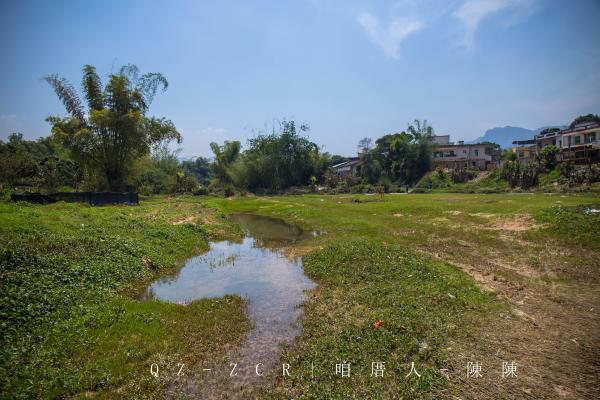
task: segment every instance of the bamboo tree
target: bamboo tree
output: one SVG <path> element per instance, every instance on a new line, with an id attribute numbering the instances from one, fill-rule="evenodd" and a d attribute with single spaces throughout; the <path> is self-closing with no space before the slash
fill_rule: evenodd
<path id="1" fill-rule="evenodd" d="M 52 87 L 68 113 L 67 117 L 50 116 L 46 120 L 51 123 L 53 135 L 70 151 L 72 156 L 84 169 L 88 178 L 97 178 L 96 188 L 119 191 L 126 189 L 126 182 L 135 161 L 150 152 L 151 148 L 165 142 L 175 140 L 179 143 L 183 139 L 172 122 L 166 119 L 146 116 L 150 105 L 159 88 L 166 90 L 168 86 L 167 80 L 160 73 L 148 73 L 140 76 L 138 68 L 133 65 L 123 66 L 118 73 L 109 75 L 108 82 L 103 88 L 102 82 L 94 67 L 86 64 L 83 68 L 82 89 L 88 109 L 86 114 L 79 95 L 71 83 L 55 74 L 44 78 Z"/>

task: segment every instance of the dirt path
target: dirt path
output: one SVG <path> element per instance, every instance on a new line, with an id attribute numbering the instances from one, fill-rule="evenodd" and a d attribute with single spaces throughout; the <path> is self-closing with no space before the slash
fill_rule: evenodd
<path id="1" fill-rule="evenodd" d="M 492 172 L 493 171 L 484 171 L 480 173 L 475 177 L 467 183 L 475 183 L 484 179 L 490 176 Z"/>
<path id="2" fill-rule="evenodd" d="M 499 240 L 509 240 L 516 253 L 525 251 L 538 267 L 522 261 L 506 261 L 513 258 L 506 254 L 501 257 L 490 251 L 482 256 L 481 249 L 474 247 L 461 247 L 459 252 L 453 251 L 450 242 L 439 242 L 423 250 L 458 266 L 473 277 L 483 288 L 494 292 L 509 304 L 510 309 L 465 340 L 452 345 L 448 362 L 451 387 L 445 394 L 452 399 L 600 399 L 600 283 L 573 270 L 565 277 L 565 267 L 557 261 L 558 256 L 551 246 L 542 246 L 527 242 L 518 236 L 507 235 Z M 502 362 L 513 362 L 517 364 L 517 378 L 502 378 Z M 480 362 L 482 366 L 482 378 L 467 378 L 467 362 Z"/>

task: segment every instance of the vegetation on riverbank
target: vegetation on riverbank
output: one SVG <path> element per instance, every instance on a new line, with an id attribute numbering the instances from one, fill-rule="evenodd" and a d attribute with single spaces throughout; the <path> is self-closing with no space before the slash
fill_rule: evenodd
<path id="1" fill-rule="evenodd" d="M 6 398 L 56 398 L 85 396 L 86 392 L 108 398 L 136 396 L 146 398 L 163 392 L 172 379 L 156 380 L 148 374 L 150 363 L 155 362 L 172 374 L 176 362 L 189 362 L 220 353 L 224 347 L 242 339 L 248 327 L 243 302 L 237 297 L 196 301 L 186 307 L 153 301 L 141 302 L 135 300 L 143 286 L 157 276 L 174 271 L 186 257 L 206 250 L 208 238 L 215 235 L 238 235 L 238 231 L 214 211 L 204 209 L 197 203 L 182 203 L 161 199 L 143 203 L 140 207 L 119 206 L 99 207 L 61 203 L 43 206 L 20 203 L 0 203 L 0 295 L 2 327 L 0 346 L 1 391 Z"/>
<path id="2" fill-rule="evenodd" d="M 531 164 L 526 171 L 535 175 L 530 179 L 530 183 L 527 187 L 520 186 L 521 178 L 508 179 L 507 174 L 519 175 L 518 171 L 506 172 L 517 164 L 509 164 L 506 169 L 499 169 L 492 171 L 458 171 L 437 169 L 424 176 L 415 187 L 414 191 L 419 193 L 430 192 L 486 193 L 527 192 L 559 192 L 563 193 L 576 192 L 600 192 L 600 167 L 593 165 L 580 166 L 561 164 L 550 169 L 535 170 Z M 468 174 L 469 180 L 458 180 L 454 177 L 457 172 Z"/>

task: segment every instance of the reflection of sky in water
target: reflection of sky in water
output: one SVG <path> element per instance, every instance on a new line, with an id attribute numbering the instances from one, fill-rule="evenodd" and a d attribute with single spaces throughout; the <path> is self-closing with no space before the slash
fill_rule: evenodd
<path id="1" fill-rule="evenodd" d="M 153 298 L 171 302 L 182 302 L 209 297 L 219 297 L 229 294 L 237 294 L 248 300 L 248 313 L 253 325 L 245 343 L 228 357 L 240 364 L 242 371 L 244 363 L 249 366 L 261 362 L 266 366 L 275 362 L 279 351 L 279 344 L 289 342 L 299 334 L 299 327 L 295 322 L 302 310 L 297 306 L 305 300 L 304 290 L 314 288 L 314 283 L 303 274 L 301 258 L 290 260 L 279 249 L 283 245 L 292 243 L 304 237 L 301 230 L 280 220 L 243 214 L 231 216 L 237 222 L 248 232 L 241 243 L 225 241 L 211 242 L 209 251 L 202 255 L 189 259 L 177 275 L 160 279 L 148 287 Z M 248 372 L 246 379 L 253 380 L 252 374 Z"/>
<path id="2" fill-rule="evenodd" d="M 271 304 L 289 305 L 297 297 L 302 295 L 302 291 L 312 286 L 310 281 L 303 273 L 300 260 L 289 260 L 278 250 L 256 247 L 254 238 L 246 236 L 241 243 L 227 242 L 211 242 L 209 251 L 203 255 L 191 258 L 180 271 L 176 277 L 162 278 L 151 285 L 150 290 L 155 298 L 166 301 L 177 302 L 209 297 L 219 297 L 229 294 L 238 294 L 250 301 L 250 307 L 255 308 L 252 303 Z"/>

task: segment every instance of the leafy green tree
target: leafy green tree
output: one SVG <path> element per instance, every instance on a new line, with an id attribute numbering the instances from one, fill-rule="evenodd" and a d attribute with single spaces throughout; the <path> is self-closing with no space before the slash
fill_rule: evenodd
<path id="1" fill-rule="evenodd" d="M 511 188 L 519 186 L 523 189 L 527 189 L 535 186 L 538 182 L 539 171 L 537 165 L 531 162 L 524 165 L 519 163 L 518 161 L 506 161 L 501 171 L 500 176 L 506 180 Z"/>
<path id="2" fill-rule="evenodd" d="M 369 161 L 371 164 L 373 159 L 377 160 L 382 170 L 379 174 L 384 173 L 393 180 L 400 180 L 405 181 L 409 180 L 409 176 L 415 160 L 416 154 L 412 135 L 405 132 L 389 134 L 376 140 L 376 146 L 373 151 L 374 155 Z M 373 182 L 373 176 L 368 178 L 370 183 L 376 183 L 379 178 Z"/>
<path id="3" fill-rule="evenodd" d="M 107 83 L 104 87 L 93 65 L 84 65 L 83 70 L 82 88 L 88 110 L 85 112 L 80 98 L 73 86 L 65 79 L 53 74 L 44 78 L 50 84 L 70 115 L 64 118 L 53 116 L 46 118 L 51 123 L 53 136 L 69 150 L 74 160 L 84 167 L 86 174 L 98 178 L 97 188 L 119 191 L 125 189 L 127 179 L 131 174 L 132 168 L 136 161 L 149 153 L 153 146 L 168 141 L 175 140 L 181 143 L 181 136 L 172 122 L 166 119 L 146 116 L 153 99 L 160 87 L 165 91 L 169 83 L 160 73 L 148 73 L 140 76 L 138 68 L 133 65 L 122 66 L 119 73 L 110 75 Z"/>
<path id="4" fill-rule="evenodd" d="M 370 151 L 370 152 L 363 154 L 360 164 L 358 166 L 358 172 L 368 183 L 373 184 L 377 183 L 382 175 L 383 169 L 381 163 L 383 159 L 380 155 L 374 151 Z"/>
<path id="5" fill-rule="evenodd" d="M 493 161 L 500 161 L 503 155 L 500 145 L 494 142 L 485 141 L 481 143 L 485 145 L 485 153 L 491 156 Z"/>
<path id="6" fill-rule="evenodd" d="M 550 133 L 554 133 L 562 131 L 561 130 L 561 129 L 557 127 L 549 127 L 540 131 L 539 134 L 542 135 Z"/>
<path id="7" fill-rule="evenodd" d="M 393 182 L 401 182 L 405 184 L 415 183 L 431 169 L 432 165 L 431 157 L 432 147 L 430 138 L 433 134 L 433 128 L 425 121 L 415 120 L 413 124 L 409 125 L 406 132 L 388 134 L 376 140 L 375 148 L 362 158 L 359 170 L 361 175 L 370 183 L 379 182 L 384 176 Z"/>
<path id="8" fill-rule="evenodd" d="M 167 145 L 163 143 L 155 148 L 152 152 L 151 156 L 153 163 L 155 167 L 174 177 L 180 169 L 180 164 L 178 156 L 182 149 L 171 150 Z"/>
<path id="9" fill-rule="evenodd" d="M 409 178 L 405 182 L 410 183 L 417 182 L 420 178 L 432 169 L 432 151 L 431 138 L 434 134 L 434 130 L 427 120 L 414 120 L 414 123 L 408 126 L 407 132 L 413 136 L 413 141 L 416 146 L 416 161 Z"/>
<path id="10" fill-rule="evenodd" d="M 181 149 L 171 150 L 165 143 L 153 149 L 151 156 L 147 156 L 140 160 L 137 165 L 134 182 L 134 186 L 143 194 L 173 193 L 188 193 L 194 191 L 199 185 L 197 179 L 191 174 L 186 172 L 178 157 Z"/>
<path id="11" fill-rule="evenodd" d="M 313 166 L 313 174 L 310 178 L 314 177 L 316 180 L 314 183 L 314 185 L 319 182 L 323 182 L 325 178 L 325 175 L 331 165 L 331 159 L 329 153 L 326 152 L 322 153 L 318 151 L 311 151 L 311 162 Z"/>
<path id="12" fill-rule="evenodd" d="M 176 172 L 176 186 L 175 191 L 178 193 L 189 193 L 193 192 L 197 187 L 198 189 L 199 184 L 195 177 L 190 175 L 186 175 L 183 171 Z"/>
<path id="13" fill-rule="evenodd" d="M 48 191 L 56 191 L 62 187 L 77 188 L 77 187 L 81 180 L 81 172 L 79 167 L 74 161 L 67 159 L 61 159 L 55 156 L 48 156 L 41 160 L 38 166 L 37 177 L 39 181 L 37 186 Z"/>
<path id="14" fill-rule="evenodd" d="M 501 178 L 506 179 L 510 187 L 513 188 L 520 184 L 520 180 L 522 169 L 521 165 L 518 161 L 514 160 L 510 160 L 505 162 L 501 171 Z"/>
<path id="15" fill-rule="evenodd" d="M 303 124 L 297 128 L 294 120 L 281 122 L 280 133 L 264 134 L 249 140 L 248 148 L 232 166 L 230 172 L 236 187 L 254 191 L 259 190 L 279 190 L 294 186 L 304 186 L 310 183 L 311 176 L 323 175 L 328 162 L 326 158 L 320 157 L 318 146 L 299 133 L 310 130 L 308 126 Z"/>
<path id="16" fill-rule="evenodd" d="M 592 113 L 585 115 L 581 115 L 577 117 L 571 122 L 570 127 L 570 128 L 574 128 L 576 125 L 587 122 L 596 122 L 600 123 L 600 117 L 596 114 L 590 114 Z"/>
<path id="17" fill-rule="evenodd" d="M 233 163 L 238 157 L 240 155 L 241 145 L 239 141 L 225 141 L 223 145 L 221 146 L 213 142 L 209 144 L 215 156 L 214 162 L 210 165 L 216 177 L 223 183 L 231 183 L 230 172 L 230 168 Z"/>
<path id="18" fill-rule="evenodd" d="M 417 140 L 424 138 L 430 138 L 434 135 L 434 131 L 433 127 L 429 124 L 427 120 L 421 120 L 415 119 L 411 125 L 410 123 L 406 131 L 410 134 Z"/>
<path id="19" fill-rule="evenodd" d="M 33 155 L 23 139 L 22 133 L 14 133 L 9 136 L 7 143 L 0 140 L 0 182 L 10 187 L 14 187 L 20 185 L 33 186 L 32 180 L 37 175 L 38 165 L 37 158 Z"/>
<path id="20" fill-rule="evenodd" d="M 210 163 L 208 159 L 203 157 L 198 157 L 190 160 L 185 160 L 181 162 L 181 167 L 186 175 L 192 176 L 201 184 L 207 187 L 213 175 Z"/>
<path id="21" fill-rule="evenodd" d="M 502 152 L 502 159 L 506 161 L 516 161 L 517 157 L 517 154 L 510 149 L 504 149 Z"/>
<path id="22" fill-rule="evenodd" d="M 523 167 L 521 172 L 520 181 L 520 186 L 524 189 L 528 189 L 536 185 L 537 186 L 539 173 L 538 168 L 535 164 L 530 162 Z"/>
<path id="23" fill-rule="evenodd" d="M 80 167 L 72 160 L 68 158 L 67 151 L 51 138 L 47 137 L 36 140 L 24 140 L 22 134 L 14 133 L 8 136 L 8 142 L 0 141 L 0 183 L 9 187 L 27 187 L 31 190 L 41 190 L 52 191 L 65 186 L 76 188 L 81 183 L 82 175 Z"/>
<path id="24" fill-rule="evenodd" d="M 547 170 L 551 170 L 556 166 L 557 162 L 557 157 L 560 151 L 556 146 L 552 145 L 544 146 L 536 156 L 537 160 L 541 167 Z"/>

